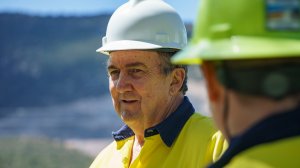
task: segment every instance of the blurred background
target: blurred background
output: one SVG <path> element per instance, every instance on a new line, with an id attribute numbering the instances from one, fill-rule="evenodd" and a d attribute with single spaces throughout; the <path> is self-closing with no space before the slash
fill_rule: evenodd
<path id="1" fill-rule="evenodd" d="M 106 56 L 98 54 L 94 51 L 101 46 L 101 39 L 105 34 L 106 26 L 111 15 L 116 8 L 128 0 L 13 0 L 0 0 L 0 150 L 0 168 L 69 167 L 88 167 L 92 160 L 103 147 L 112 141 L 111 132 L 118 129 L 122 123 L 114 111 L 108 89 L 108 82 L 106 72 Z M 189 68 L 189 89 L 188 94 L 197 111 L 205 115 L 209 115 L 204 85 L 197 66 Z M 165 0 L 179 12 L 185 22 L 190 38 L 197 11 L 198 0 Z"/>

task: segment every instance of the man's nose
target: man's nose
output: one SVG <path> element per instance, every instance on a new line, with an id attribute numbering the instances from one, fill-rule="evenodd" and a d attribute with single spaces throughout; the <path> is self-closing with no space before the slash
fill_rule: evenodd
<path id="1" fill-rule="evenodd" d="M 118 92 L 123 93 L 131 90 L 132 88 L 129 77 L 126 73 L 121 73 L 120 72 L 119 77 L 115 84 L 116 88 Z"/>

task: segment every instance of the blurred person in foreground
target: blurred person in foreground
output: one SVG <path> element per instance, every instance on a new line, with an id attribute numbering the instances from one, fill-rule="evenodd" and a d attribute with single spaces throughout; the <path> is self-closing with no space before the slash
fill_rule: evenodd
<path id="1" fill-rule="evenodd" d="M 229 147 L 218 161 L 210 166 L 211 168 L 220 167 L 254 168 L 273 167 L 300 167 L 299 151 L 300 147 L 300 49 L 300 0 L 201 0 L 200 10 L 190 46 L 172 58 L 172 63 L 187 64 L 199 64 L 205 78 L 213 117 L 218 127 L 229 142 Z"/>
<path id="2" fill-rule="evenodd" d="M 114 141 L 99 154 L 90 167 L 91 168 L 119 168 L 123 167 L 140 168 L 154 168 L 158 167 L 173 168 L 186 168 L 203 167 L 209 163 L 213 162 L 219 156 L 222 151 L 224 139 L 220 133 L 216 133 L 212 120 L 195 112 L 194 108 L 185 94 L 187 90 L 187 67 L 179 65 L 172 65 L 169 58 L 185 46 L 187 42 L 187 36 L 184 24 L 180 17 L 174 9 L 161 0 L 130 0 L 115 11 L 111 17 L 108 24 L 106 35 L 103 39 L 103 45 L 97 51 L 108 55 L 107 67 L 109 78 L 110 92 L 115 110 L 122 120 L 126 125 L 116 132 L 113 132 Z"/>

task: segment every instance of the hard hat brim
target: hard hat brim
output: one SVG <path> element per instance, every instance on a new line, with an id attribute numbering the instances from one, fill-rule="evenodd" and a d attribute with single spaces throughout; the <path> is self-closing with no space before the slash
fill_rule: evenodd
<path id="1" fill-rule="evenodd" d="M 179 50 L 179 47 L 175 44 L 161 44 L 163 45 L 154 44 L 150 42 L 146 42 L 130 40 L 120 40 L 122 41 L 117 41 L 111 42 L 103 46 L 96 50 L 96 52 L 98 52 L 102 53 L 106 55 L 109 55 L 109 52 L 115 51 L 128 50 L 148 50 L 161 49 L 166 48 L 166 46 L 171 49 Z"/>
<path id="2" fill-rule="evenodd" d="M 180 51 L 171 58 L 171 62 L 175 64 L 201 64 L 202 62 L 202 61 L 199 56 L 199 48 L 195 45 L 191 44 L 187 46 L 187 47 Z"/>
<path id="3" fill-rule="evenodd" d="M 248 37 L 236 36 L 229 39 L 213 40 L 202 40 L 195 44 L 191 44 L 173 57 L 172 62 L 176 64 L 201 64 L 203 60 L 211 61 L 216 60 L 224 60 L 247 59 L 252 59 L 275 58 L 300 57 L 300 41 L 296 39 L 269 38 L 261 37 Z"/>

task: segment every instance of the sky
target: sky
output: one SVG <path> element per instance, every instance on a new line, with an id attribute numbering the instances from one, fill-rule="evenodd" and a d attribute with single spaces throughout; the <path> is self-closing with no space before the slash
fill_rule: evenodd
<path id="1" fill-rule="evenodd" d="M 98 14 L 112 12 L 117 8 L 124 3 L 129 0 L 0 0 L 0 12 L 17 12 L 33 14 L 38 15 L 88 15 Z M 184 21 L 189 22 L 194 21 L 196 16 L 198 4 L 199 4 L 199 0 L 163 0 L 168 3 L 175 8 Z"/>

